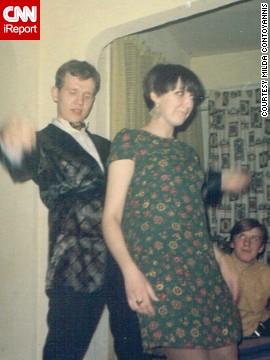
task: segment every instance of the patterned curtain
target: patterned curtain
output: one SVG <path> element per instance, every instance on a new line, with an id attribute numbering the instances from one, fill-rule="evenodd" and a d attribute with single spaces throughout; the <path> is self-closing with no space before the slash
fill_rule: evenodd
<path id="1" fill-rule="evenodd" d="M 235 222 L 244 217 L 252 217 L 257 219 L 265 225 L 266 225 L 270 234 L 270 171 L 269 167 L 270 161 L 270 117 L 266 118 L 261 118 L 260 101 L 260 88 L 253 88 L 255 89 L 228 91 L 211 91 L 209 95 L 209 165 L 210 169 L 216 170 L 233 168 L 246 169 L 251 172 L 252 178 L 250 186 L 248 190 L 245 194 L 237 195 L 230 195 L 226 194 L 223 198 L 222 202 L 218 208 L 209 210 L 209 220 L 212 235 L 227 235 Z"/>
<path id="2" fill-rule="evenodd" d="M 118 131 L 125 127 L 134 128 L 141 128 L 149 119 L 149 113 L 144 103 L 143 96 L 143 90 L 142 85 L 145 74 L 157 63 L 166 63 L 165 58 L 159 53 L 154 52 L 144 43 L 143 43 L 138 35 L 131 35 L 115 40 L 111 45 L 111 137 L 113 138 Z"/>

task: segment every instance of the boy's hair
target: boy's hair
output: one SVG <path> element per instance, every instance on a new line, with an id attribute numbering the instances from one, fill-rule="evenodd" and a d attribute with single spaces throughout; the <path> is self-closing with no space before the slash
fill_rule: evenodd
<path id="1" fill-rule="evenodd" d="M 94 66 L 85 61 L 73 60 L 71 60 L 61 65 L 57 71 L 55 77 L 55 85 L 59 90 L 63 87 L 64 83 L 64 78 L 67 73 L 68 73 L 83 80 L 87 80 L 87 79 L 91 78 L 94 80 L 95 84 L 95 92 L 93 95 L 97 94 L 100 88 L 100 76 L 98 72 Z"/>

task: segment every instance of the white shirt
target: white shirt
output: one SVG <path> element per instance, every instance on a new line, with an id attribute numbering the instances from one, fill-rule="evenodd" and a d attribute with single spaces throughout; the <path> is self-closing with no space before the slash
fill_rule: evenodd
<path id="1" fill-rule="evenodd" d="M 89 124 L 86 120 L 85 122 L 86 126 L 87 127 L 80 130 L 77 130 L 72 127 L 69 122 L 60 118 L 55 118 L 57 119 L 53 119 L 52 123 L 56 126 L 70 135 L 80 144 L 85 151 L 86 151 L 96 160 L 100 167 L 103 172 L 104 172 L 104 168 L 99 155 L 95 146 L 92 140 L 86 132 L 86 130 Z"/>

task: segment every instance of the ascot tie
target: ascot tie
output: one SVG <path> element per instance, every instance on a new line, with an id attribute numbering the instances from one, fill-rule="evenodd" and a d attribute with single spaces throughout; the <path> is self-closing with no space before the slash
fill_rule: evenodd
<path id="1" fill-rule="evenodd" d="M 70 125 L 75 129 L 79 131 L 83 128 L 87 127 L 86 126 L 84 122 L 85 121 L 80 121 L 82 122 L 70 122 Z"/>

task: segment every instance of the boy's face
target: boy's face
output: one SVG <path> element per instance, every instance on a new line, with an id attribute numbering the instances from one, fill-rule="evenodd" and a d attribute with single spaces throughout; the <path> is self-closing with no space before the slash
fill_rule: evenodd
<path id="1" fill-rule="evenodd" d="M 51 92 L 53 100 L 57 103 L 57 116 L 71 123 L 77 123 L 87 118 L 89 114 L 94 103 L 95 97 L 95 81 L 91 78 L 84 80 L 67 73 L 65 76 L 63 85 L 61 89 L 53 87 Z"/>
<path id="2" fill-rule="evenodd" d="M 262 236 L 260 228 L 254 228 L 249 230 L 245 231 L 234 236 L 231 246 L 234 250 L 235 256 L 243 263 L 247 265 L 254 263 L 256 261 L 258 254 L 264 250 L 264 244 L 262 244 Z"/>

